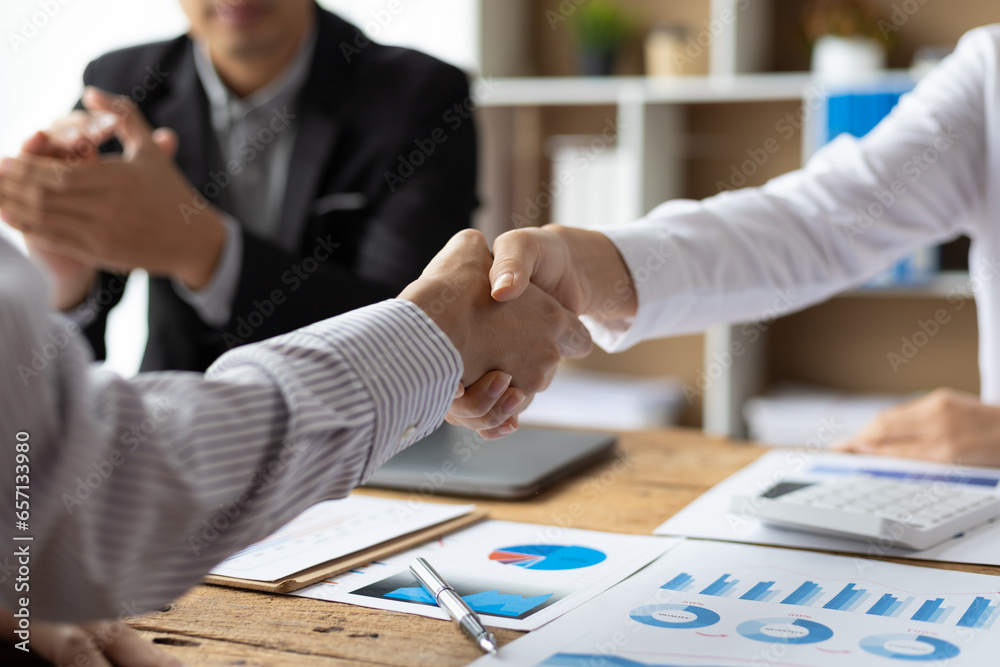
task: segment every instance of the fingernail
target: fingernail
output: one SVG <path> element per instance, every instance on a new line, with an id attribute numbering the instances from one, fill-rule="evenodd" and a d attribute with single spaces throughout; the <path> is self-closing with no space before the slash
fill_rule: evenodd
<path id="1" fill-rule="evenodd" d="M 461 398 L 465 392 L 464 384 L 460 381 L 453 399 Z"/>
<path id="2" fill-rule="evenodd" d="M 502 408 L 503 412 L 508 414 L 512 413 L 525 401 L 526 396 L 518 390 L 503 401 Z"/>
<path id="3" fill-rule="evenodd" d="M 512 379 L 511 375 L 504 373 L 500 373 L 491 383 L 488 389 L 488 394 L 493 398 L 499 398 L 509 386 Z"/>
<path id="4" fill-rule="evenodd" d="M 498 436 L 503 437 L 511 434 L 517 430 L 517 425 L 515 420 L 511 419 L 503 424 L 497 428 L 496 432 Z"/>
<path id="5" fill-rule="evenodd" d="M 12 170 L 13 161 L 9 158 L 3 158 L 0 162 L 0 173 L 6 173 Z"/>
<path id="6" fill-rule="evenodd" d="M 504 288 L 512 286 L 514 282 L 514 275 L 511 273 L 505 273 L 498 277 L 494 282 L 492 289 L 492 294 Z"/>

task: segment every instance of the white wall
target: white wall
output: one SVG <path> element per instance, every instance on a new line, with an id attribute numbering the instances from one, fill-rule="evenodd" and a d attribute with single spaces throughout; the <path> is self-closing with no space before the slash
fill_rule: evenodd
<path id="1" fill-rule="evenodd" d="M 417 49 L 471 72 L 480 73 L 480 0 L 319 0 L 319 4 L 358 26 L 367 36 L 379 42 Z M 509 0 L 484 0 L 488 2 L 506 2 Z"/>

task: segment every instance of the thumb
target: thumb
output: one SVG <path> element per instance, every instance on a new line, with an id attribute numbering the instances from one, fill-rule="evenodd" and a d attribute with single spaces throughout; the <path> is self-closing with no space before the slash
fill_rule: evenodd
<path id="1" fill-rule="evenodd" d="M 85 90 L 82 98 L 84 106 L 91 112 L 110 112 L 120 118 L 115 130 L 116 137 L 121 141 L 126 159 L 134 157 L 138 152 L 153 146 L 152 129 L 134 101 L 125 96 L 114 95 L 93 86 L 88 86 Z"/>
<path id="2" fill-rule="evenodd" d="M 152 140 L 167 157 L 173 159 L 177 152 L 179 144 L 179 140 L 176 132 L 169 128 L 165 127 L 161 127 L 152 132 Z"/>
<path id="3" fill-rule="evenodd" d="M 33 134 L 22 144 L 21 149 L 23 153 L 38 155 L 47 155 L 52 150 L 50 138 L 44 131 L 38 131 Z"/>
<path id="4" fill-rule="evenodd" d="M 494 261 L 490 273 L 491 294 L 496 301 L 508 301 L 519 297 L 529 285 L 533 274 L 535 265 L 540 256 L 540 248 L 534 236 L 525 230 L 515 230 L 501 235 L 495 240 L 493 250 Z"/>

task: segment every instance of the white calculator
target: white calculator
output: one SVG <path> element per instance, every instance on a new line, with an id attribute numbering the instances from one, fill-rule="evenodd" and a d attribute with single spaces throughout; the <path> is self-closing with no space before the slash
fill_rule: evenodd
<path id="1" fill-rule="evenodd" d="M 919 550 L 928 548 L 1000 515 L 1000 497 L 993 492 L 963 485 L 940 482 L 887 480 L 859 474 L 815 482 L 781 482 L 757 496 L 733 496 L 730 510 L 742 516 L 753 516 L 765 522 L 788 528 Z"/>

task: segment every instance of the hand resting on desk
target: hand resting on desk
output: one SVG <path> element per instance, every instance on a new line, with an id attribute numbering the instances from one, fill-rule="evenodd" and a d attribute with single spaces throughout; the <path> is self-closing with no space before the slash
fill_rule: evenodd
<path id="1" fill-rule="evenodd" d="M 840 450 L 868 454 L 913 458 L 965 465 L 1000 466 L 1000 407 L 983 404 L 975 395 L 950 389 L 939 389 L 919 399 L 885 410 L 852 439 L 837 446 Z"/>

